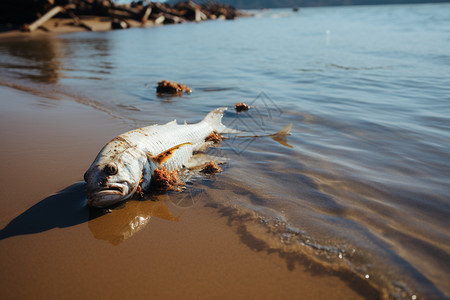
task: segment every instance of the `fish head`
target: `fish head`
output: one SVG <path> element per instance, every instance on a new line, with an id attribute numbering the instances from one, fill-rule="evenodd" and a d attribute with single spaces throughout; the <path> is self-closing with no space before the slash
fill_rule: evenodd
<path id="1" fill-rule="evenodd" d="M 130 198 L 136 191 L 139 185 L 147 159 L 145 153 L 134 147 L 129 147 L 119 152 L 116 150 L 112 156 L 110 150 L 105 147 L 106 151 L 100 152 L 97 158 L 86 172 L 84 178 L 86 182 L 88 205 L 96 207 L 103 207 L 112 205 Z"/>

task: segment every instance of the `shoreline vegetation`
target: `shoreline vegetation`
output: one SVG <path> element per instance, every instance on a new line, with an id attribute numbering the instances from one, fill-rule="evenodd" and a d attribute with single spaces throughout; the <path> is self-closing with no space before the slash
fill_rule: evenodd
<path id="1" fill-rule="evenodd" d="M 137 27 L 150 27 L 168 24 L 176 24 L 190 22 L 200 22 L 210 20 L 231 20 L 241 17 L 248 17 L 252 15 L 239 10 L 230 5 L 212 2 L 197 4 L 192 1 L 180 2 L 174 4 L 146 1 L 135 1 L 128 4 L 118 4 L 110 0 L 20 0 L 16 1 L 8 1 L 0 3 L 0 37 L 27 36 L 33 33 L 66 33 L 82 31 L 104 31 Z"/>

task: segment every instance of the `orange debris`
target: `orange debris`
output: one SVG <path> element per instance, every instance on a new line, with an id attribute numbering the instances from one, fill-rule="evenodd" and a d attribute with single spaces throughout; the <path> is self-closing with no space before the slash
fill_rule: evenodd
<path id="1" fill-rule="evenodd" d="M 203 168 L 201 172 L 209 174 L 213 174 L 218 173 L 222 171 L 222 167 L 221 169 L 214 161 L 209 162 L 211 163 L 206 164 Z"/>
<path id="2" fill-rule="evenodd" d="M 219 134 L 215 131 L 213 132 L 205 138 L 205 142 L 212 141 L 216 144 L 220 142 L 221 140 L 222 142 L 223 136 Z"/>
<path id="3" fill-rule="evenodd" d="M 162 192 L 171 190 L 175 190 L 179 188 L 179 186 L 183 185 L 178 176 L 178 172 L 176 170 L 171 172 L 167 171 L 165 167 L 161 168 L 163 169 L 155 169 L 154 173 L 153 173 L 151 185 L 151 189 Z"/>
<path id="4" fill-rule="evenodd" d="M 242 102 L 240 102 L 235 104 L 235 108 L 237 112 L 246 111 L 248 111 L 250 107 L 250 106 Z"/>
<path id="5" fill-rule="evenodd" d="M 180 95 L 184 92 L 190 93 L 191 91 L 192 90 L 185 85 L 182 85 L 178 83 L 165 80 L 160 81 L 162 82 L 158 82 L 157 93 L 160 94 L 171 94 Z"/>

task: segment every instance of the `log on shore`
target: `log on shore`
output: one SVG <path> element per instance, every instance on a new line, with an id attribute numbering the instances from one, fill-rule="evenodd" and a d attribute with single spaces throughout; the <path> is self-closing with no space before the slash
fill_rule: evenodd
<path id="1" fill-rule="evenodd" d="M 57 14 L 65 10 L 64 9 L 64 8 L 60 6 L 55 6 L 57 7 L 54 7 L 49 11 L 37 20 L 31 24 L 25 24 L 23 28 L 26 31 L 32 32 L 34 31 L 41 26 L 47 21 L 53 17 Z"/>
<path id="2" fill-rule="evenodd" d="M 141 20 L 142 25 L 145 25 L 146 24 L 149 17 L 152 11 L 152 8 L 149 6 L 147 6 L 145 10 L 144 15 Z"/>

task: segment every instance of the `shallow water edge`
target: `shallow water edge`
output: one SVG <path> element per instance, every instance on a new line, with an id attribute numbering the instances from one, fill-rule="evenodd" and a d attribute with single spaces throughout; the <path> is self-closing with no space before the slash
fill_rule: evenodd
<path id="1" fill-rule="evenodd" d="M 331 299 L 339 295 L 348 299 L 367 298 L 368 289 L 342 280 L 341 274 L 315 268 L 288 254 L 278 251 L 265 251 L 256 239 L 243 231 L 243 227 L 229 218 L 230 214 L 202 201 L 204 193 L 196 201 L 193 193 L 166 195 L 144 201 L 130 201 L 108 213 L 91 212 L 85 205 L 85 188 L 82 182 L 77 183 L 105 136 L 124 129 L 125 125 L 119 119 L 72 101 L 45 98 L 31 93 L 0 86 L 0 92 L 8 98 L 7 102 L 2 100 L 1 125 L 10 129 L 2 132 L 1 162 L 5 167 L 0 174 L 6 185 L 1 198 L 3 209 L 0 215 L 0 276 L 5 288 L 0 291 L 1 299 L 62 297 L 68 299 L 83 297 L 87 299 L 124 296 L 146 297 L 150 295 L 167 298 L 203 299 L 206 295 L 242 299 L 250 297 L 294 297 L 300 293 L 311 298 Z M 91 128 L 86 136 L 84 126 Z"/>

